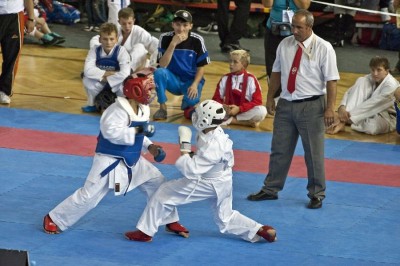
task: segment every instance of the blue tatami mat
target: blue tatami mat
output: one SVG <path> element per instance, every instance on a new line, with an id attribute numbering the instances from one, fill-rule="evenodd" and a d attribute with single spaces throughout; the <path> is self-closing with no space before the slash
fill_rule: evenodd
<path id="1" fill-rule="evenodd" d="M 137 189 L 124 196 L 115 197 L 111 192 L 95 208 L 69 229 L 58 235 L 46 235 L 42 229 L 42 220 L 44 215 L 83 184 L 91 166 L 92 158 L 79 156 L 13 149 L 0 148 L 0 161 L 2 165 L 0 178 L 0 249 L 23 250 L 28 252 L 31 265 L 40 266 L 68 265 L 99 266 L 154 265 L 158 266 L 193 265 L 381 265 L 400 265 L 400 189 L 396 187 L 370 185 L 357 183 L 327 182 L 327 195 L 322 209 L 312 210 L 305 208 L 308 202 L 306 186 L 307 179 L 288 177 L 285 187 L 279 194 L 279 200 L 271 201 L 251 202 L 246 199 L 248 194 L 259 190 L 266 175 L 235 171 L 233 181 L 233 208 L 261 223 L 274 226 L 278 233 L 278 241 L 274 243 L 265 242 L 249 243 L 235 236 L 220 233 L 214 222 L 207 201 L 199 202 L 179 207 L 180 220 L 190 231 L 190 237 L 186 239 L 166 232 L 162 226 L 151 243 L 130 242 L 123 237 L 124 232 L 134 229 L 146 203 L 143 194 Z M 88 135 L 98 135 L 98 117 L 57 113 L 0 108 L 0 127 L 6 127 Z M 399 146 L 336 140 L 326 140 L 326 158 L 362 162 L 372 162 L 378 165 L 399 165 Z M 234 142 L 235 149 L 244 150 L 270 152 L 271 133 L 227 130 Z M 157 131 L 153 141 L 177 143 L 177 124 L 156 123 Z M 174 165 L 156 164 L 167 179 L 179 178 L 180 174 Z M 302 150 L 300 145 L 295 153 L 302 156 Z"/>
<path id="2" fill-rule="evenodd" d="M 145 204 L 144 196 L 136 189 L 125 196 L 115 197 L 111 193 L 92 211 L 78 222 L 75 226 L 59 235 L 47 235 L 42 230 L 42 218 L 48 211 L 82 185 L 91 162 L 87 157 L 72 156 L 23 151 L 1 151 L 11 158 L 36 158 L 32 160 L 21 160 L 17 163 L 9 165 L 0 176 L 0 181 L 3 185 L 0 190 L 0 249 L 28 250 L 31 261 L 39 265 L 242 265 L 354 265 L 377 265 L 400 264 L 400 226 L 398 222 L 400 215 L 400 208 L 397 203 L 400 193 L 398 188 L 334 182 L 328 182 L 327 197 L 321 210 L 306 210 L 306 180 L 297 178 L 288 178 L 285 188 L 277 201 L 251 202 L 245 199 L 248 193 L 256 191 L 264 180 L 264 175 L 236 172 L 234 176 L 234 208 L 261 223 L 273 225 L 278 231 L 278 242 L 270 244 L 265 242 L 249 243 L 234 236 L 221 234 L 213 221 L 207 201 L 179 207 L 181 222 L 191 230 L 190 238 L 186 239 L 166 233 L 162 227 L 151 243 L 139 243 L 126 240 L 123 236 L 124 231 L 133 230 Z M 180 176 L 173 165 L 160 165 L 159 169 L 170 179 Z"/>

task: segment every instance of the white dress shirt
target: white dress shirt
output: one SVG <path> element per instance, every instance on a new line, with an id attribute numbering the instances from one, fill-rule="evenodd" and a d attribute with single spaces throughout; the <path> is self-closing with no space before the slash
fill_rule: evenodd
<path id="1" fill-rule="evenodd" d="M 277 49 L 277 55 L 273 67 L 272 72 L 280 72 L 281 76 L 281 84 L 282 90 L 281 97 L 289 101 L 312 97 L 313 96 L 322 95 L 326 94 L 326 82 L 328 81 L 341 79 L 338 71 L 335 52 L 331 44 L 313 33 L 308 39 L 303 42 L 304 47 L 296 80 L 296 89 L 292 94 L 287 90 L 288 78 L 295 55 L 298 48 L 299 42 L 295 40 L 293 35 L 286 38 L 280 43 Z"/>

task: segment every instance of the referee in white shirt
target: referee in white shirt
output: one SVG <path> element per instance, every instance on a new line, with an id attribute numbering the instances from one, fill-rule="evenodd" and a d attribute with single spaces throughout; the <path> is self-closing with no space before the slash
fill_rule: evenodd
<path id="1" fill-rule="evenodd" d="M 278 199 L 278 192 L 283 189 L 298 140 L 300 135 L 302 143 L 308 176 L 307 190 L 309 199 L 308 208 L 315 209 L 322 207 L 322 201 L 325 197 L 324 140 L 325 126 L 330 126 L 334 120 L 334 110 L 336 98 L 336 84 L 339 77 L 336 60 L 336 54 L 331 44 L 314 34 L 312 30 L 314 19 L 312 13 L 301 8 L 294 14 L 292 22 L 292 35 L 282 40 L 277 50 L 277 56 L 273 66 L 267 98 L 267 109 L 270 114 L 275 113 L 271 151 L 269 166 L 269 172 L 260 191 L 248 196 L 249 200 L 253 201 Z M 275 108 L 274 94 L 281 84 L 282 92 Z M 301 57 L 297 66 L 294 61 L 297 49 Z"/>

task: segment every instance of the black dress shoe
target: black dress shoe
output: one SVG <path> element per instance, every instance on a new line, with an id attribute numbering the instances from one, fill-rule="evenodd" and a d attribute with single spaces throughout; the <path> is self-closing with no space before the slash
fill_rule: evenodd
<path id="1" fill-rule="evenodd" d="M 312 198 L 309 202 L 307 206 L 307 208 L 312 209 L 317 209 L 322 207 L 322 200 L 318 198 L 314 198 L 316 197 Z"/>
<path id="2" fill-rule="evenodd" d="M 250 52 L 250 50 L 243 47 L 239 44 L 230 44 L 231 48 L 234 50 L 244 50 L 248 52 Z"/>
<path id="3" fill-rule="evenodd" d="M 267 193 L 262 190 L 261 189 L 258 193 L 254 193 L 249 195 L 247 198 L 248 200 L 253 201 L 270 200 L 274 200 L 278 199 L 278 196 L 276 195 L 272 195 Z"/>
<path id="4" fill-rule="evenodd" d="M 224 53 L 229 53 L 234 50 L 230 44 L 226 44 L 222 46 L 221 47 L 221 52 Z"/>

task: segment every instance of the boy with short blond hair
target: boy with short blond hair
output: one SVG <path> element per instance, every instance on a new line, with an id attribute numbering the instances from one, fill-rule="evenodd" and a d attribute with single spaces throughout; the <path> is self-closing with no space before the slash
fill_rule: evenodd
<path id="1" fill-rule="evenodd" d="M 223 104 L 229 118 L 224 124 L 234 124 L 255 127 L 257 127 L 267 114 L 266 107 L 262 105 L 262 94 L 260 84 L 255 76 L 246 70 L 250 62 L 250 54 L 244 50 L 235 50 L 230 53 L 230 72 L 222 77 L 219 82 L 213 97 L 213 100 Z"/>
<path id="2" fill-rule="evenodd" d="M 95 99 L 98 94 L 104 90 L 110 90 L 117 96 L 123 96 L 123 81 L 130 73 L 130 56 L 124 47 L 117 44 L 117 27 L 111 23 L 103 23 L 100 28 L 100 45 L 96 45 L 90 49 L 85 61 L 83 83 L 88 97 L 87 106 L 82 107 L 82 112 L 95 112 L 100 111 L 95 105 Z"/>
<path id="3" fill-rule="evenodd" d="M 152 35 L 143 28 L 138 25 L 135 25 L 135 15 L 133 9 L 128 7 L 129 8 L 122 8 L 118 13 L 118 43 L 127 50 L 131 57 L 131 68 L 133 73 L 141 70 L 146 67 L 152 66 L 156 66 L 157 62 L 158 48 L 158 39 Z M 99 43 L 99 35 L 95 35 L 90 42 L 90 48 Z"/>

